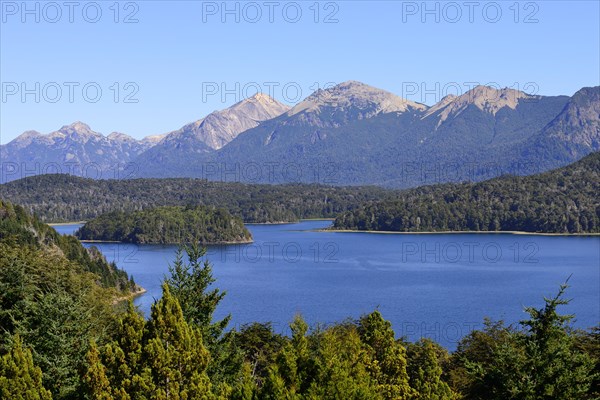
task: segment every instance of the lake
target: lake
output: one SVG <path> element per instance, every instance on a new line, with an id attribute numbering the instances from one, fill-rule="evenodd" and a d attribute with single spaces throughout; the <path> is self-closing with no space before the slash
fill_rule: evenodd
<path id="1" fill-rule="evenodd" d="M 431 338 L 453 350 L 459 339 L 473 329 L 482 329 L 484 317 L 514 323 L 527 317 L 523 306 L 543 306 L 543 296 L 554 296 L 563 282 L 571 275 L 567 297 L 573 300 L 558 312 L 576 314 L 575 326 L 585 328 L 598 324 L 600 319 L 600 236 L 555 236 L 492 234 L 391 234 L 320 232 L 315 230 L 329 226 L 331 221 L 304 221 L 294 224 L 268 225 L 247 225 L 256 241 L 251 244 L 208 247 L 208 259 L 212 262 L 217 287 L 228 292 L 215 317 L 232 314 L 232 326 L 238 327 L 244 323 L 272 321 L 276 332 L 289 333 L 287 325 L 296 313 L 301 313 L 309 324 L 337 322 L 379 309 L 385 318 L 391 321 L 396 334 L 414 340 L 423 337 Z M 94 243 L 108 259 L 127 271 L 147 292 L 134 301 L 147 316 L 154 300 L 161 295 L 160 284 L 176 251 L 176 246 Z M 54 227 L 62 234 L 72 234 L 80 225 L 60 225 Z"/>

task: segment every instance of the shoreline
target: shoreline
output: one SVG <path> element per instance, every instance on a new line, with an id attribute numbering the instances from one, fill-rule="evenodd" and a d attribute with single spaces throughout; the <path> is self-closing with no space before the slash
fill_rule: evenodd
<path id="1" fill-rule="evenodd" d="M 552 236 L 600 236 L 600 233 L 562 233 L 540 232 L 512 231 L 434 231 L 412 232 L 386 231 L 360 230 L 346 230 L 324 229 L 313 230 L 319 232 L 342 233 L 359 233 L 382 234 L 418 235 L 450 234 L 498 234 L 521 235 Z"/>
<path id="2" fill-rule="evenodd" d="M 134 299 L 139 296 L 143 295 L 144 293 L 148 293 L 146 289 L 140 286 L 138 286 L 138 290 L 134 292 L 127 294 L 128 295 L 118 297 L 113 300 L 113 305 L 132 299 Z"/>
<path id="3" fill-rule="evenodd" d="M 291 224 L 295 224 L 299 223 L 303 221 L 334 221 L 336 218 L 306 218 L 293 221 L 287 221 L 265 222 L 244 222 L 245 225 L 276 225 Z M 52 226 L 61 226 L 81 224 L 84 224 L 88 221 L 72 221 L 68 222 L 46 222 L 47 225 Z"/>
<path id="4" fill-rule="evenodd" d="M 304 221 L 333 221 L 336 219 L 334 218 L 305 218 L 294 221 L 287 221 L 265 222 L 244 222 L 245 225 L 277 225 L 296 224 L 300 223 Z"/>
<path id="5" fill-rule="evenodd" d="M 108 243 L 130 245 L 163 245 L 168 246 L 177 245 L 181 244 L 179 242 L 169 243 L 144 243 L 126 242 L 118 241 L 96 240 L 85 240 L 77 239 L 82 243 L 86 243 L 90 244 L 97 243 Z M 249 244 L 254 243 L 254 239 L 246 241 L 225 241 L 219 242 L 199 243 L 204 246 L 215 245 L 244 244 Z"/>
<path id="6" fill-rule="evenodd" d="M 301 221 L 287 222 L 282 221 L 279 221 L 275 222 L 244 222 L 244 225 L 279 225 L 292 224 L 296 224 L 300 222 Z"/>

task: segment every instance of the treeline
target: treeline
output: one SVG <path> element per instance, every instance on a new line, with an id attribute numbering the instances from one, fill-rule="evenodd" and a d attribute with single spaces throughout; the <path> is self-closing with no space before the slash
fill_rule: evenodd
<path id="1" fill-rule="evenodd" d="M 130 305 L 126 310 L 114 309 L 100 332 L 96 332 L 99 313 L 93 308 L 85 315 L 91 320 L 71 319 L 72 308 L 61 302 L 44 301 L 44 313 L 35 314 L 40 326 L 33 334 L 22 328 L 4 330 L 0 355 L 0 397 L 31 399 L 278 399 L 356 399 L 423 400 L 480 399 L 493 400 L 528 399 L 579 400 L 596 399 L 600 394 L 600 327 L 587 331 L 573 331 L 568 323 L 572 317 L 559 314 L 557 308 L 568 303 L 564 299 L 565 286 L 541 308 L 526 308 L 529 317 L 517 326 L 506 326 L 501 322 L 487 322 L 484 329 L 471 332 L 459 343 L 457 351 L 451 354 L 433 341 L 425 339 L 412 343 L 396 339 L 390 324 L 377 310 L 356 320 L 310 329 L 299 315 L 292 320 L 290 337 L 275 333 L 270 324 L 249 324 L 239 330 L 227 330 L 228 318 L 215 322 L 212 315 L 225 294 L 214 287 L 211 266 L 198 246 L 190 246 L 178 254 L 163 285 L 163 296 L 152 305 L 150 318 L 146 320 Z M 41 260 L 32 260 L 31 267 L 41 267 Z"/>
<path id="2" fill-rule="evenodd" d="M 114 241 L 141 244 L 151 243 L 158 244 L 169 244 L 187 242 L 196 242 L 204 244 L 239 243 L 252 241 L 252 237 L 240 218 L 234 217 L 222 208 L 196 206 L 194 207 L 159 207 L 147 210 L 129 213 L 119 211 L 107 213 L 87 222 L 75 233 L 76 237 L 82 240 L 91 240 Z"/>
<path id="3" fill-rule="evenodd" d="M 59 234 L 51 227 L 42 222 L 35 216 L 30 215 L 23 207 L 0 200 L 0 244 L 18 250 L 28 249 L 35 253 L 43 254 L 44 252 L 57 253 L 63 258 L 75 265 L 82 271 L 95 274 L 97 280 L 104 288 L 114 288 L 125 293 L 137 290 L 133 278 L 129 278 L 126 272 L 120 269 L 113 263 L 108 263 L 102 254 L 94 247 L 87 249 L 73 236 L 64 236 Z"/>
<path id="4" fill-rule="evenodd" d="M 334 218 L 337 214 L 354 208 L 367 201 L 394 198 L 396 192 L 376 187 L 338 187 L 318 185 L 291 184 L 287 185 L 265 185 L 219 182 L 210 182 L 206 180 L 177 178 L 169 179 L 102 180 L 86 179 L 68 175 L 54 175 L 30 177 L 0 185 L 0 197 L 23 206 L 46 222 L 66 222 L 90 220 L 108 212 L 119 211 L 128 213 L 161 206 L 194 206 L 199 205 L 223 207 L 248 223 L 283 222 L 292 222 L 305 218 Z"/>
<path id="5" fill-rule="evenodd" d="M 595 153 L 569 166 L 541 174 L 526 177 L 506 176 L 475 184 L 450 184 L 429 186 L 402 192 L 396 200 L 371 202 L 351 211 L 344 212 L 336 218 L 333 229 L 411 232 L 436 231 L 514 231 L 560 233 L 600 233 L 600 153 Z"/>

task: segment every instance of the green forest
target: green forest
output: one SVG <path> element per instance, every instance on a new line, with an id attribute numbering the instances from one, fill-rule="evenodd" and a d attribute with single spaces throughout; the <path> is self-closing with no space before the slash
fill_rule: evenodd
<path id="1" fill-rule="evenodd" d="M 71 257 L 54 230 L 28 214 L 21 207 L 2 202 L 0 235 L 0 399 L 87 399 L 94 400 L 121 399 L 407 399 L 578 400 L 597 399 L 600 395 L 600 326 L 587 330 L 574 330 L 569 323 L 575 316 L 562 314 L 559 309 L 568 305 L 566 283 L 540 308 L 526 308 L 527 318 L 516 325 L 506 325 L 501 321 L 485 321 L 485 328 L 467 333 L 452 353 L 428 338 L 412 343 L 396 336 L 390 324 L 379 311 L 330 325 L 309 327 L 300 315 L 290 316 L 291 335 L 277 334 L 270 323 L 252 323 L 233 330 L 229 325 L 230 316 L 216 321 L 213 314 L 226 294 L 218 289 L 205 249 L 196 243 L 180 246 L 162 286 L 162 297 L 154 302 L 149 319 L 144 319 L 129 301 L 117 302 L 127 277 L 111 285 L 102 275 L 114 269 L 92 269 L 85 257 Z"/>
<path id="2" fill-rule="evenodd" d="M 599 233 L 600 226 L 600 153 L 594 153 L 569 166 L 541 174 L 524 177 L 518 176 L 505 176 L 478 183 L 458 183 L 426 186 L 407 190 L 390 190 L 374 187 L 337 187 L 318 185 L 257 185 L 177 178 L 169 179 L 94 180 L 65 175 L 47 175 L 31 177 L 0 185 L 0 198 L 21 205 L 45 222 L 78 221 L 94 219 L 109 213 L 129 214 L 164 206 L 194 207 L 198 206 L 221 207 L 247 223 L 291 222 L 306 218 L 335 218 L 334 229 L 412 232 L 437 231 L 515 231 L 557 233 Z"/>
<path id="3" fill-rule="evenodd" d="M 117 268 L 113 262 L 109 264 L 99 251 L 94 246 L 86 250 L 74 236 L 61 236 L 51 227 L 42 222 L 36 217 L 29 214 L 23 207 L 6 202 L 0 200 L 0 244 L 7 253 L 3 251 L 3 255 L 8 254 L 8 250 L 13 251 L 25 251 L 32 257 L 43 257 L 48 254 L 58 257 L 63 261 L 75 265 L 80 271 L 94 274 L 99 284 L 105 288 L 116 288 L 119 292 L 124 293 L 137 290 L 136 285 L 126 272 Z"/>
<path id="4" fill-rule="evenodd" d="M 335 220 L 333 229 L 352 230 L 415 232 L 438 231 L 514 231 L 556 233 L 600 233 L 600 153 L 594 153 L 571 165 L 541 174 L 524 177 L 506 176 L 474 184 L 448 184 L 423 187 L 401 192 L 397 199 L 384 201 L 371 201 L 356 209 L 342 213 Z"/>
<path id="5" fill-rule="evenodd" d="M 174 178 L 164 179 L 105 180 L 87 179 L 66 175 L 55 174 L 29 177 L 0 185 L 0 198 L 21 205 L 38 216 L 45 222 L 63 222 L 86 221 L 112 211 L 133 212 L 163 206 L 193 206 L 200 205 L 221 207 L 248 223 L 294 222 L 300 219 L 313 218 L 334 218 L 340 213 L 358 207 L 365 202 L 378 199 L 392 199 L 398 192 L 376 187 L 342 187 L 298 184 L 276 185 L 215 182 L 199 179 Z"/>
<path id="6" fill-rule="evenodd" d="M 117 211 L 102 215 L 86 223 L 74 235 L 81 240 L 90 240 L 111 241 L 142 244 L 173 244 L 185 242 L 197 242 L 203 244 L 241 243 L 250 242 L 252 237 L 240 218 L 231 216 L 225 209 L 212 207 L 197 206 L 193 207 L 161 207 L 130 213 Z"/>

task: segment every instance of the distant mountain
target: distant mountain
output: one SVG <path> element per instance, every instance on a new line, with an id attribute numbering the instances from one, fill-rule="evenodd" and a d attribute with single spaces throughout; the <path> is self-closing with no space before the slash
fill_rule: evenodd
<path id="1" fill-rule="evenodd" d="M 583 156 L 592 152 L 600 150 L 600 87 L 587 87 L 581 89 L 571 97 L 560 113 L 545 126 L 541 131 L 521 147 L 521 159 L 534 161 L 544 170 L 559 165 L 565 165 L 579 159 Z"/>
<path id="2" fill-rule="evenodd" d="M 204 118 L 186 125 L 178 130 L 167 134 L 166 138 L 162 141 L 161 146 L 175 145 L 184 143 L 194 140 L 203 143 L 211 149 L 218 150 L 234 139 L 241 133 L 257 126 L 262 122 L 278 116 L 289 110 L 289 107 L 262 93 L 257 94 L 241 101 L 226 109 L 219 111 L 215 111 Z"/>
<path id="3" fill-rule="evenodd" d="M 262 122 L 278 116 L 289 110 L 289 107 L 262 93 L 259 93 L 251 97 L 243 100 L 226 109 L 219 111 L 215 111 L 204 118 L 184 126 L 178 130 L 167 134 L 158 144 L 137 158 L 135 162 L 144 176 L 159 175 L 165 166 L 175 171 L 185 168 L 189 161 L 199 154 L 208 153 L 220 149 L 235 138 L 241 133 L 249 129 L 256 127 Z"/>
<path id="4" fill-rule="evenodd" d="M 104 168 L 114 168 L 115 164 L 132 166 L 131 174 L 119 174 L 120 177 L 192 177 L 212 180 L 257 183 L 318 183 L 340 185 L 376 185 L 401 188 L 443 182 L 480 181 L 504 174 L 527 175 L 562 166 L 600 149 L 600 87 L 583 88 L 572 97 L 531 95 L 517 90 L 478 86 L 459 96 L 449 95 L 431 107 L 407 100 L 359 82 L 349 81 L 327 89 L 320 89 L 290 109 L 265 95 L 259 94 L 167 134 L 138 141 L 122 134 L 114 133 L 106 137 L 91 131 L 85 124 L 77 123 L 48 135 L 28 131 L 0 149 L 3 162 L 25 163 L 30 172 L 33 163 L 94 163 Z M 8 176 L 6 171 L 0 174 L 0 181 L 20 178 L 24 174 Z"/>
<path id="5" fill-rule="evenodd" d="M 282 115 L 245 132 L 218 151 L 189 158 L 183 168 L 172 169 L 168 163 L 162 164 L 161 176 L 203 176 L 202 166 L 209 165 L 222 168 L 219 178 L 268 183 L 295 182 L 362 185 L 371 184 L 394 187 L 407 187 L 447 181 L 481 180 L 507 173 L 525 174 L 538 172 L 536 165 L 524 164 L 519 154 L 520 146 L 536 135 L 559 114 L 569 100 L 567 96 L 534 96 L 510 89 L 497 89 L 479 86 L 460 96 L 447 96 L 431 108 L 395 96 L 387 92 L 356 82 L 346 82 L 330 89 L 320 90 Z M 243 172 L 251 169 L 252 174 Z"/>
<path id="6" fill-rule="evenodd" d="M 358 120 L 373 118 L 378 115 L 392 112 L 423 111 L 427 109 L 426 105 L 407 100 L 380 89 L 374 88 L 363 83 L 352 81 L 348 81 L 327 89 L 320 89 L 295 106 L 283 116 L 284 125 L 291 125 L 321 128 L 333 128 L 343 126 Z"/>
<path id="7" fill-rule="evenodd" d="M 160 137 L 149 137 L 142 140 L 137 140 L 125 134 L 114 132 L 106 136 L 94 131 L 87 124 L 80 122 L 64 126 L 57 131 L 45 135 L 35 131 L 27 131 L 5 145 L 0 146 L 0 155 L 3 165 L 3 172 L 0 180 L 4 181 L 6 177 L 10 178 L 10 170 L 5 163 L 13 163 L 17 169 L 23 169 L 14 174 L 14 178 L 22 177 L 24 173 L 28 175 L 43 173 L 71 172 L 76 175 L 87 174 L 94 177 L 104 171 L 116 171 L 124 167 L 133 159 L 157 143 Z M 115 176 L 110 174 L 103 174 L 105 178 Z"/>
<path id="8" fill-rule="evenodd" d="M 245 132 L 218 151 L 199 155 L 188 159 L 186 164 L 173 168 L 167 163 L 163 163 L 159 176 L 190 176 L 212 178 L 202 169 L 207 165 L 221 169 L 211 177 L 218 179 L 270 183 L 295 182 L 336 184 L 355 183 L 346 179 L 340 182 L 337 169 L 341 158 L 352 164 L 357 157 L 364 157 L 387 143 L 369 132 L 371 128 L 370 122 L 380 116 L 392 113 L 400 118 L 412 119 L 427 109 L 427 106 L 404 99 L 382 90 L 354 81 L 349 81 L 328 89 L 320 89 L 285 113 Z M 347 130 L 361 121 L 366 128 L 349 137 Z M 157 176 L 153 169 L 147 176 Z M 141 173 L 146 173 L 147 169 L 141 168 Z M 349 169 L 349 174 L 355 174 Z"/>

